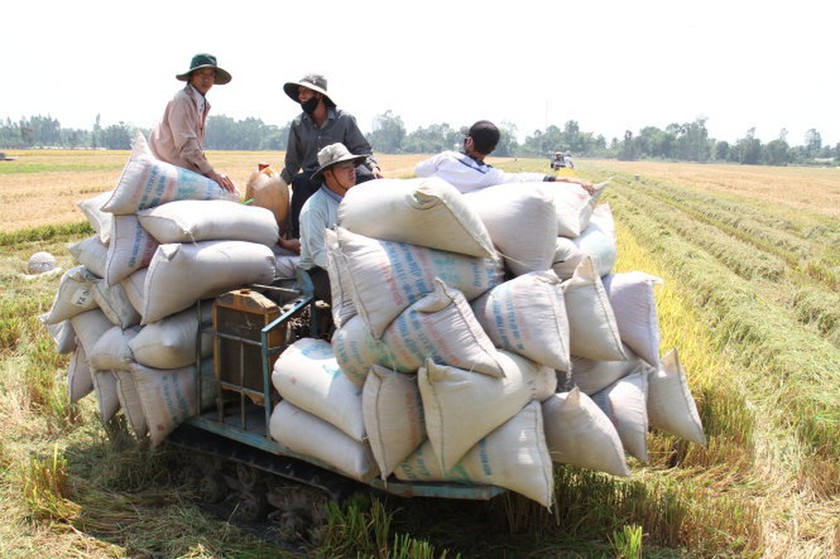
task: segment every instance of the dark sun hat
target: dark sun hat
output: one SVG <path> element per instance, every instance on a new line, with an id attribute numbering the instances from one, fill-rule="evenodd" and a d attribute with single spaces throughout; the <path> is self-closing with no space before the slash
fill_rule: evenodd
<path id="1" fill-rule="evenodd" d="M 299 103 L 298 92 L 300 86 L 302 86 L 324 95 L 329 104 L 335 105 L 327 92 L 327 81 L 324 76 L 317 74 L 307 74 L 297 82 L 287 82 L 283 88 L 285 92 L 295 103 Z"/>
<path id="2" fill-rule="evenodd" d="M 318 152 L 317 156 L 320 167 L 314 172 L 311 178 L 312 181 L 319 180 L 323 173 L 327 170 L 339 164 L 347 162 L 352 162 L 355 167 L 367 159 L 368 155 L 353 155 L 344 144 L 338 142 L 326 146 Z"/>
<path id="3" fill-rule="evenodd" d="M 176 79 L 183 81 L 189 81 L 193 71 L 204 68 L 215 68 L 215 85 L 223 85 L 229 83 L 232 78 L 230 73 L 217 66 L 217 61 L 215 56 L 205 53 L 194 55 L 191 61 L 189 70 L 181 74 L 176 75 Z"/>

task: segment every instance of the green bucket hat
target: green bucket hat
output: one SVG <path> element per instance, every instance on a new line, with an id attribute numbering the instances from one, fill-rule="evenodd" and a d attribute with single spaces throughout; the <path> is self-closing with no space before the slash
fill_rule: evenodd
<path id="1" fill-rule="evenodd" d="M 365 161 L 369 155 L 353 155 L 343 143 L 338 142 L 326 146 L 319 151 L 317 156 L 320 167 L 314 172 L 310 180 L 313 181 L 319 180 L 323 172 L 339 164 L 346 162 L 351 162 L 356 166 Z"/>
<path id="2" fill-rule="evenodd" d="M 197 54 L 192 58 L 190 65 L 190 69 L 186 72 L 176 75 L 176 79 L 183 81 L 189 81 L 192 72 L 199 69 L 208 67 L 215 68 L 215 85 L 223 85 L 229 83 L 232 78 L 228 72 L 217 66 L 217 61 L 215 56 L 205 53 Z"/>
<path id="3" fill-rule="evenodd" d="M 335 105 L 327 92 L 327 81 L 324 76 L 317 74 L 307 74 L 297 82 L 287 82 L 283 88 L 285 92 L 295 103 L 299 103 L 298 94 L 298 88 L 302 86 L 322 94 L 326 99 L 329 104 Z"/>

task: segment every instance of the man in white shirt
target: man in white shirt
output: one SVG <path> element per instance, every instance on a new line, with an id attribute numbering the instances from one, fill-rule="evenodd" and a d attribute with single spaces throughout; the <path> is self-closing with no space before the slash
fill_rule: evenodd
<path id="1" fill-rule="evenodd" d="M 491 121 L 479 120 L 469 128 L 465 127 L 460 130 L 464 136 L 464 152 L 445 151 L 417 164 L 415 168 L 415 175 L 422 177 L 435 176 L 441 178 L 456 187 L 460 192 L 466 193 L 502 183 L 543 181 L 548 182 L 566 182 L 580 185 L 590 193 L 594 192 L 592 183 L 583 179 L 530 172 L 510 173 L 499 170 L 483 161 L 496 147 L 500 138 L 500 131 Z"/>

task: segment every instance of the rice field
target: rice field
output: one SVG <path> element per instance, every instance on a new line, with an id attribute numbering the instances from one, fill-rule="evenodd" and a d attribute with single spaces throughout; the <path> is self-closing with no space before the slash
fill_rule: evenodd
<path id="1" fill-rule="evenodd" d="M 75 204 L 113 187 L 129 152 L 32 152 L 11 152 L 19 160 L 0 163 L 0 413 L 5 418 L 0 427 L 0 557 L 267 557 L 288 556 L 331 557 L 630 557 L 636 549 L 646 557 L 831 557 L 840 554 L 840 326 L 840 170 L 578 160 L 575 174 L 596 181 L 613 177 L 601 201 L 610 205 L 617 223 L 619 271 L 642 270 L 665 279 L 656 292 L 663 353 L 677 347 L 709 441 L 706 448 L 651 431 L 648 438 L 650 462 L 630 461 L 632 476 L 625 480 L 573 468 L 556 468 L 556 507 L 550 512 L 512 493 L 486 503 L 376 501 L 366 510 L 334 511 L 321 548 L 291 552 L 202 513 L 193 494 L 167 469 L 168 457 L 132 440 L 125 423 L 99 424 L 92 399 L 68 403 L 66 379 L 67 357 L 56 355 L 36 316 L 49 308 L 59 278 L 24 279 L 23 270 L 30 255 L 39 250 L 52 251 L 65 269 L 73 265 L 65 246 L 92 233 Z M 260 160 L 281 167 L 280 153 L 210 152 L 215 166 L 230 175 L 241 189 Z M 379 156 L 385 176 L 408 177 L 422 156 Z M 490 162 L 510 171 L 549 171 L 548 161 L 497 159 Z"/>

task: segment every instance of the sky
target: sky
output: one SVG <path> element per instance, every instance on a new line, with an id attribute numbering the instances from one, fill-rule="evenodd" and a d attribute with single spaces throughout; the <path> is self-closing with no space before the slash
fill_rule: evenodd
<path id="1" fill-rule="evenodd" d="M 454 128 L 482 119 L 515 125 L 520 143 L 535 131 L 577 120 L 580 129 L 611 140 L 650 125 L 660 128 L 704 118 L 711 138 L 733 142 L 754 128 L 754 136 L 768 143 L 786 131 L 788 144 L 801 145 L 809 128 L 818 130 L 824 146 L 840 143 L 840 78 L 836 67 L 838 4 L 827 1 L 686 0 L 492 1 L 287 1 L 147 0 L 143 2 L 31 0 L 4 4 L 0 37 L 0 120 L 52 116 L 65 128 L 91 129 L 98 114 L 102 127 L 121 123 L 150 129 L 159 120 L 168 101 L 183 84 L 173 76 L 188 70 L 191 57 L 200 51 L 214 54 L 234 80 L 208 92 L 213 114 L 240 120 L 253 116 L 268 124 L 285 125 L 301 111 L 283 92 L 283 84 L 317 72 L 327 77 L 329 94 L 340 108 L 355 115 L 363 132 L 370 132 L 377 117 L 389 111 L 402 119 L 407 131 L 445 122 Z"/>

